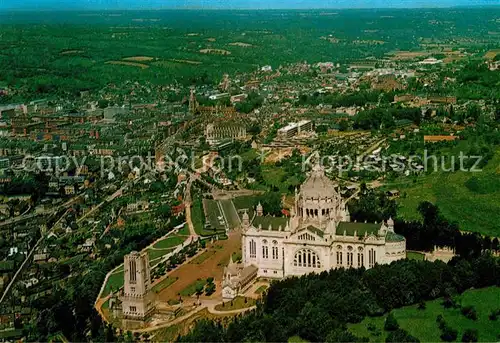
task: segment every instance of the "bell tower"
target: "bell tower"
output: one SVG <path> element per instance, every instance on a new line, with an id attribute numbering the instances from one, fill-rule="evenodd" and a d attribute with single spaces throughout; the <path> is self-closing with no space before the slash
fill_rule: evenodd
<path id="1" fill-rule="evenodd" d="M 155 308 L 153 295 L 150 291 L 150 287 L 151 283 L 150 274 L 149 258 L 147 253 L 140 253 L 134 251 L 124 257 L 124 289 L 122 299 L 122 308 L 124 319 L 128 319 L 145 320 L 153 313 Z"/>

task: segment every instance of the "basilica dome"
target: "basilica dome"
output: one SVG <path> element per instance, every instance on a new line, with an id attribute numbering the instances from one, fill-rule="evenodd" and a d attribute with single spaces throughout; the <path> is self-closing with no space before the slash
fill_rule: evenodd
<path id="1" fill-rule="evenodd" d="M 331 199 L 338 198 L 339 196 L 335 188 L 335 183 L 325 175 L 324 170 L 320 165 L 315 166 L 310 174 L 306 180 L 302 185 L 300 189 L 300 194 L 303 199 L 322 199 L 327 198 Z"/>

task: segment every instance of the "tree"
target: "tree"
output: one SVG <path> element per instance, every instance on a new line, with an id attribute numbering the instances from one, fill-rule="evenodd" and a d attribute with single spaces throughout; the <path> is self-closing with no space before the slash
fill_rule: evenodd
<path id="1" fill-rule="evenodd" d="M 205 288 L 205 294 L 208 296 L 212 295 L 215 291 L 216 287 L 214 283 L 209 283 Z"/>
<path id="2" fill-rule="evenodd" d="M 386 342 L 392 342 L 396 343 L 407 342 L 416 342 L 414 343 L 421 342 L 416 338 L 411 335 L 405 330 L 401 329 L 397 329 L 397 330 L 390 332 L 386 339 Z"/>
<path id="3" fill-rule="evenodd" d="M 327 343 L 348 342 L 367 342 L 370 340 L 367 338 L 360 338 L 356 336 L 347 330 L 338 329 L 334 329 L 336 330 L 333 330 L 327 335 L 326 340 Z"/>
<path id="4" fill-rule="evenodd" d="M 389 331 L 394 331 L 398 329 L 399 329 L 399 325 L 392 311 L 391 313 L 389 313 L 385 320 L 384 325 L 384 330 Z"/>
<path id="5" fill-rule="evenodd" d="M 261 131 L 261 127 L 255 123 L 248 128 L 247 132 L 253 136 L 257 136 Z"/>
<path id="6" fill-rule="evenodd" d="M 282 206 L 281 195 L 279 192 L 266 192 L 257 199 L 257 203 L 260 202 L 263 208 L 264 214 L 275 215 L 281 215 Z"/>
<path id="7" fill-rule="evenodd" d="M 461 313 L 467 318 L 473 320 L 477 320 L 477 313 L 474 307 L 472 306 L 466 306 L 461 308 Z"/>
<path id="8" fill-rule="evenodd" d="M 109 105 L 109 101 L 105 99 L 100 99 L 98 102 L 98 106 L 100 109 L 104 109 L 108 107 Z"/>
<path id="9" fill-rule="evenodd" d="M 109 323 L 106 327 L 105 334 L 106 338 L 106 342 L 114 342 L 115 340 L 115 332 L 113 326 L 110 324 Z"/>
<path id="10" fill-rule="evenodd" d="M 467 118 L 469 118 L 473 120 L 473 121 L 477 121 L 481 114 L 481 108 L 475 103 L 473 103 L 467 106 Z"/>
<path id="11" fill-rule="evenodd" d="M 474 329 L 466 329 L 463 334 L 462 337 L 462 342 L 477 342 L 478 340 L 478 330 Z"/>
<path id="12" fill-rule="evenodd" d="M 419 303 L 417 308 L 420 310 L 425 310 L 426 308 L 426 302 L 423 300 L 422 299 Z"/>
<path id="13" fill-rule="evenodd" d="M 151 191 L 157 193 L 163 193 L 167 191 L 167 188 L 163 182 L 158 180 L 151 183 L 150 188 Z"/>
<path id="14" fill-rule="evenodd" d="M 158 217 L 165 219 L 166 219 L 170 218 L 172 209 L 171 208 L 168 204 L 163 204 L 158 207 L 156 212 Z"/>
<path id="15" fill-rule="evenodd" d="M 203 294 L 204 286 L 203 284 L 197 284 L 195 290 L 196 295 L 199 296 Z"/>
<path id="16" fill-rule="evenodd" d="M 339 127 L 339 131 L 347 131 L 349 128 L 349 121 L 347 120 L 341 120 L 338 125 Z"/>
<path id="17" fill-rule="evenodd" d="M 188 335 L 179 337 L 177 340 L 179 342 L 224 342 L 223 336 L 224 332 L 222 325 L 218 322 L 206 320 L 202 320 L 198 321 L 194 328 Z"/>
<path id="18" fill-rule="evenodd" d="M 316 133 L 324 133 L 328 131 L 328 127 L 325 125 L 317 125 L 315 129 Z"/>

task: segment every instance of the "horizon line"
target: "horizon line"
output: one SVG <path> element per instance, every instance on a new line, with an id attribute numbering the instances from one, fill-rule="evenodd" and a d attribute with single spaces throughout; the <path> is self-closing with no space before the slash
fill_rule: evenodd
<path id="1" fill-rule="evenodd" d="M 305 8 L 289 7 L 251 8 L 239 7 L 232 8 L 212 7 L 192 7 L 188 6 L 162 7 L 134 8 L 88 8 L 84 7 L 80 8 L 65 8 L 61 9 L 45 8 L 0 8 L 0 12 L 68 12 L 101 12 L 124 11 L 153 11 L 170 10 L 175 11 L 179 10 L 196 11 L 266 11 L 281 10 L 300 11 L 323 10 L 407 10 L 444 9 L 477 8 L 500 8 L 500 3 L 498 4 L 475 4 L 444 6 L 434 5 L 411 7 L 360 7 L 303 7 Z"/>

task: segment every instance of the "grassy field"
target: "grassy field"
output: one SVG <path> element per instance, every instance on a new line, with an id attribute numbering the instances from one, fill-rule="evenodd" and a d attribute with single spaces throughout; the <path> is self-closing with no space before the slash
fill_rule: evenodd
<path id="1" fill-rule="evenodd" d="M 111 293 L 111 288 L 114 292 L 115 291 L 119 289 L 119 288 L 123 286 L 124 277 L 124 273 L 123 271 L 123 270 L 110 275 L 101 295 L 101 297 L 104 297 Z"/>
<path id="2" fill-rule="evenodd" d="M 162 249 L 158 250 L 152 249 L 148 249 L 147 251 L 149 258 L 150 262 L 163 256 L 174 250 L 172 249 Z"/>
<path id="3" fill-rule="evenodd" d="M 397 309 L 393 311 L 395 317 L 401 327 L 423 342 L 439 342 L 441 332 L 436 321 L 436 317 L 441 314 L 444 318 L 447 324 L 454 329 L 458 330 L 458 340 L 460 340 L 465 329 L 477 329 L 479 334 L 479 341 L 486 342 L 498 341 L 500 332 L 498 321 L 491 321 L 488 317 L 491 311 L 500 308 L 500 288 L 496 287 L 492 287 L 483 289 L 470 290 L 457 297 L 458 302 L 463 306 L 474 306 L 479 318 L 475 321 L 468 319 L 460 313 L 460 309 L 446 309 L 441 305 L 442 299 L 435 300 L 426 302 L 426 310 L 421 310 L 417 309 L 417 305 Z M 383 330 L 384 322 L 386 315 L 381 317 L 368 317 L 360 323 L 348 325 L 349 330 L 354 334 L 360 337 L 369 337 L 371 342 L 384 342 L 388 333 Z M 373 330 L 368 330 L 370 325 Z"/>
<path id="4" fill-rule="evenodd" d="M 451 221 L 456 221 L 459 225 L 461 230 L 476 232 L 496 237 L 500 236 L 500 191 L 500 184 L 498 180 L 500 176 L 500 150 L 495 155 L 482 172 L 475 173 L 458 171 L 453 173 L 447 172 L 439 172 L 417 178 L 417 183 L 395 183 L 387 186 L 387 188 L 396 188 L 400 190 L 402 195 L 398 200 L 399 207 L 398 212 L 400 217 L 409 220 L 416 220 L 421 219 L 416 209 L 422 201 L 429 201 L 437 205 L 444 217 Z"/>
<path id="5" fill-rule="evenodd" d="M 425 256 L 423 253 L 415 252 L 411 251 L 407 251 L 406 256 L 409 259 L 420 261 L 423 261 Z"/>
<path id="6" fill-rule="evenodd" d="M 169 286 L 178 280 L 176 279 L 178 278 L 173 278 L 167 277 L 160 282 L 153 286 L 152 289 L 153 292 L 157 293 L 163 289 Z"/>
<path id="7" fill-rule="evenodd" d="M 240 220 L 238 214 L 235 210 L 235 206 L 233 204 L 232 200 L 221 200 L 220 202 L 221 204 L 230 229 L 233 229 L 240 226 Z"/>
<path id="8" fill-rule="evenodd" d="M 196 233 L 203 236 L 207 234 L 204 229 L 204 217 L 202 201 L 198 199 L 197 199 L 192 203 L 191 216 L 192 220 Z"/>
<path id="9" fill-rule="evenodd" d="M 169 236 L 156 243 L 153 247 L 157 249 L 167 249 L 172 248 L 184 242 L 184 238 L 183 238 L 176 236 Z"/>
<path id="10" fill-rule="evenodd" d="M 218 201 L 214 200 L 206 199 L 203 200 L 204 203 L 207 221 L 211 224 L 212 228 L 216 228 L 216 229 L 221 231 L 225 230 L 225 225 L 220 223 L 222 222 L 219 220 L 219 216 L 223 218 L 223 214 L 221 212 L 219 208 Z"/>
<path id="11" fill-rule="evenodd" d="M 189 296 L 193 295 L 196 291 L 196 288 L 199 287 L 204 286 L 206 282 L 206 280 L 203 280 L 199 279 L 188 286 L 181 291 L 180 294 L 182 296 Z"/>
<path id="12" fill-rule="evenodd" d="M 179 228 L 178 235 L 184 236 L 188 236 L 190 233 L 189 234 L 189 229 L 187 224 L 185 224 L 180 230 Z"/>
<path id="13" fill-rule="evenodd" d="M 228 301 L 224 303 L 224 307 L 222 304 L 215 305 L 215 309 L 219 311 L 229 311 L 241 309 L 249 307 L 254 306 L 256 302 L 255 299 L 238 296 L 234 299 L 232 301 Z"/>

